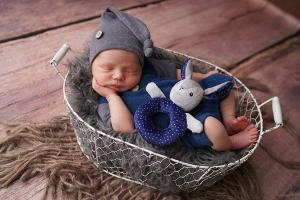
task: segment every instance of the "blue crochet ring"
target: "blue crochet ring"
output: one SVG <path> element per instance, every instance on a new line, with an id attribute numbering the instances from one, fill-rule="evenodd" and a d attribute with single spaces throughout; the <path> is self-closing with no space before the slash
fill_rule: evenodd
<path id="1" fill-rule="evenodd" d="M 134 117 L 135 125 L 136 129 L 140 132 L 141 135 L 148 143 L 162 147 L 167 146 L 174 143 L 179 140 L 179 138 L 183 136 L 187 128 L 186 115 L 184 111 L 170 100 L 171 99 L 165 98 L 152 98 L 147 101 L 138 108 L 135 113 Z M 153 123 L 152 116 L 156 114 L 161 112 L 167 114 L 170 120 L 168 128 L 161 128 Z"/>

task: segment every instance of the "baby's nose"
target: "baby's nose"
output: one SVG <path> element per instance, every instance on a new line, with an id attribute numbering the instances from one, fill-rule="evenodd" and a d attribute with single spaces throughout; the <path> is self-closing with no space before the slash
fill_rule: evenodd
<path id="1" fill-rule="evenodd" d="M 123 80 L 124 79 L 124 75 L 122 71 L 120 70 L 116 70 L 115 72 L 114 70 L 113 77 L 111 77 L 115 80 Z"/>

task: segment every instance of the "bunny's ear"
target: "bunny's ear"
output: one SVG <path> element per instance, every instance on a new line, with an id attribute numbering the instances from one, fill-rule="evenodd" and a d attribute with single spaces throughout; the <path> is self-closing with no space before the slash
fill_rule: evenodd
<path id="1" fill-rule="evenodd" d="M 182 64 L 181 73 L 181 77 L 182 81 L 184 79 L 192 79 L 193 67 L 190 59 L 186 59 L 183 65 Z"/>
<path id="2" fill-rule="evenodd" d="M 214 99 L 216 100 L 225 98 L 230 92 L 234 85 L 233 79 L 229 76 L 222 74 L 212 74 L 206 78 L 201 80 L 201 85 L 204 89 L 204 98 L 207 99 Z"/>
<path id="3" fill-rule="evenodd" d="M 223 89 L 231 83 L 228 81 L 223 83 L 222 83 L 212 87 L 208 88 L 204 90 L 204 95 L 207 96 L 217 92 L 218 91 L 222 89 Z"/>

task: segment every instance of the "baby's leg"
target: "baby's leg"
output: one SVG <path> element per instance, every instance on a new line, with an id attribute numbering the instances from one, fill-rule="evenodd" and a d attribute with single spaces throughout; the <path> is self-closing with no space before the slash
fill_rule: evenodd
<path id="1" fill-rule="evenodd" d="M 223 151 L 230 150 L 232 146 L 231 147 L 231 142 L 228 135 L 226 130 L 223 124 L 217 119 L 213 117 L 210 116 L 206 118 L 206 119 L 204 122 L 204 129 L 206 134 L 209 139 L 213 144 L 212 149 L 216 150 L 217 151 Z"/>
<path id="2" fill-rule="evenodd" d="M 244 130 L 250 123 L 246 116 L 241 116 L 236 118 L 235 113 L 236 115 L 235 102 L 235 94 L 232 90 L 228 97 L 221 102 L 221 111 L 224 123 L 224 124 L 229 135 L 232 135 L 239 132 L 239 131 Z"/>
<path id="3" fill-rule="evenodd" d="M 230 136 L 228 136 L 228 134 L 223 124 L 217 119 L 213 117 L 207 117 L 207 118 L 204 123 L 204 129 L 206 134 L 209 139 L 213 144 L 212 149 L 213 149 L 217 151 L 224 151 L 232 149 L 233 150 L 240 149 L 245 147 L 256 141 L 257 135 L 257 131 L 256 127 L 252 124 L 247 126 L 244 130 L 234 135 Z"/>

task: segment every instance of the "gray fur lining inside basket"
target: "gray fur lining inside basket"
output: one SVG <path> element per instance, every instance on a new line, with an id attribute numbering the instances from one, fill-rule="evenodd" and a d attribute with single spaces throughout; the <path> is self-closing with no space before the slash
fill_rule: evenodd
<path id="1" fill-rule="evenodd" d="M 67 86 L 71 89 L 67 96 L 70 103 L 75 112 L 86 122 L 95 128 L 107 134 L 131 143 L 154 152 L 185 162 L 196 165 L 205 165 L 209 166 L 220 165 L 234 162 L 244 156 L 245 150 L 237 151 L 217 152 L 210 149 L 189 149 L 179 144 L 163 149 L 149 144 L 135 131 L 130 134 L 119 134 L 109 128 L 105 127 L 99 118 L 97 112 L 97 101 L 98 95 L 93 90 L 91 86 L 91 76 L 92 78 L 91 69 L 89 64 L 88 47 L 84 52 L 76 56 L 68 62 L 69 73 L 67 81 Z M 176 62 L 180 62 L 183 59 L 155 49 L 154 57 L 157 58 L 169 59 Z M 208 68 L 202 69 L 196 66 L 196 71 L 200 71 L 204 72 L 208 70 Z M 128 171 L 136 169 L 129 163 L 128 163 Z"/>

